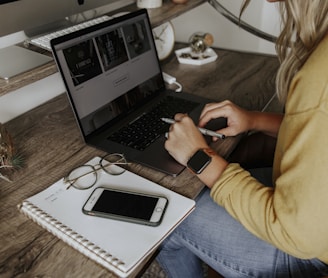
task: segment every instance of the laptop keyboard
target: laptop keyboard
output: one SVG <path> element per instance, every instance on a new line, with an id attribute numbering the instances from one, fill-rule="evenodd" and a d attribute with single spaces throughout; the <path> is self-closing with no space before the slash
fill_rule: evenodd
<path id="1" fill-rule="evenodd" d="M 167 96 L 158 104 L 150 111 L 144 114 L 140 117 L 128 125 L 123 127 L 119 130 L 111 135 L 108 139 L 115 142 L 134 148 L 138 150 L 143 150 L 147 147 L 163 134 L 168 131 L 169 125 L 161 120 L 162 117 L 173 118 L 176 113 L 187 113 L 192 111 L 198 104 L 194 102 L 171 96 Z"/>

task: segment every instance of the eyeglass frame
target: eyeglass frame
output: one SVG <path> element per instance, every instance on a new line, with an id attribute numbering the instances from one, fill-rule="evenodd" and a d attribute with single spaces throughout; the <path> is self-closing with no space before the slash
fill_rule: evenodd
<path id="1" fill-rule="evenodd" d="M 108 171 L 105 167 L 109 165 L 102 165 L 102 162 L 105 161 L 109 164 L 112 165 L 128 165 L 130 164 L 126 159 L 124 155 L 119 153 L 113 153 L 111 154 L 107 154 L 100 159 L 99 163 L 98 163 L 94 165 L 88 164 L 84 164 L 76 167 L 71 170 L 64 178 L 64 183 L 69 184 L 66 189 L 67 191 L 70 187 L 74 187 L 76 189 L 81 190 L 85 190 L 89 189 L 95 185 L 97 183 L 98 179 L 98 173 L 97 175 L 98 170 L 102 170 L 107 174 L 114 176 L 120 175 L 124 173 L 126 170 L 125 168 L 122 168 L 122 171 L 118 173 L 112 173 Z M 80 187 L 75 185 L 76 181 L 81 178 L 84 177 L 90 174 L 94 174 L 95 176 L 95 180 L 90 186 L 84 187 Z M 75 180 L 69 180 L 68 178 L 72 172 L 73 172 L 82 167 L 89 167 L 93 169 L 89 172 L 83 174 L 73 179 Z M 109 157 L 110 156 L 118 156 L 121 158 L 116 162 L 109 162 L 105 159 Z M 119 162 L 122 158 L 125 162 Z M 95 168 L 98 167 L 100 168 Z"/>

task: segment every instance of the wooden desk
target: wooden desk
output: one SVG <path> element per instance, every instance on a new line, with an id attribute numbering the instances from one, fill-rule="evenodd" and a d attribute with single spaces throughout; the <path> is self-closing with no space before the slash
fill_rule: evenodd
<path id="1" fill-rule="evenodd" d="M 102 155 L 102 152 L 84 144 L 77 128 L 72 111 L 64 94 L 14 119 L 5 125 L 12 135 L 18 149 L 25 156 L 25 167 L 14 174 L 14 182 L 10 183 L 0 180 L 0 201 L 1 205 L 0 216 L 1 221 L 0 234 L 0 277 L 114 277 L 112 274 L 70 247 L 36 224 L 18 212 L 17 205 L 24 199 L 44 189 L 67 174 L 72 168 L 82 164 L 96 155 Z M 246 108 L 261 110 L 268 102 L 274 93 L 274 78 L 278 65 L 277 59 L 273 57 L 220 50 L 216 50 L 218 55 L 217 61 L 203 66 L 194 66 L 179 64 L 173 54 L 163 65 L 163 70 L 175 76 L 187 92 L 208 96 L 217 101 L 225 99 L 229 99 Z M 194 197 L 203 186 L 187 169 L 179 176 L 175 178 L 138 165 L 132 165 L 131 170 L 149 179 L 189 197 Z M 236 138 L 228 138 L 215 146 L 222 155 L 227 156 L 236 143 Z"/>

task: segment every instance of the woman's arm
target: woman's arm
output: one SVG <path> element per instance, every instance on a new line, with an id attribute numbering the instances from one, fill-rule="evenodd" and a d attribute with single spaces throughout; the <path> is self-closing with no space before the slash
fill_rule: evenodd
<path id="1" fill-rule="evenodd" d="M 278 132 L 283 118 L 282 114 L 275 113 L 261 112 L 249 112 L 250 116 L 252 119 L 252 125 L 249 130 L 254 131 L 259 131 L 264 133 L 273 137 L 277 137 Z"/>
<path id="2" fill-rule="evenodd" d="M 234 136 L 238 134 L 252 130 L 259 131 L 275 136 L 277 135 L 282 119 L 282 115 L 270 113 L 251 112 L 241 108 L 229 101 L 217 103 L 213 103 L 206 105 L 200 116 L 199 126 L 203 126 L 212 119 L 223 117 L 227 118 L 227 127 L 217 131 L 227 136 Z M 204 138 L 194 124 L 191 118 L 183 114 L 177 114 L 175 117 L 176 123 L 172 125 L 168 134 L 168 139 L 164 145 L 167 150 L 181 165 L 186 165 L 191 156 L 199 149 L 209 148 Z M 198 177 L 209 187 L 211 188 L 221 175 L 229 163 L 217 154 L 212 156 L 212 161 Z"/>
<path id="3" fill-rule="evenodd" d="M 227 118 L 227 127 L 217 131 L 227 136 L 234 136 L 244 132 L 253 131 L 260 131 L 268 135 L 275 137 L 277 136 L 278 132 L 283 116 L 282 114 L 274 113 L 269 113 L 253 111 L 248 111 L 234 104 L 230 101 L 225 101 L 218 103 L 211 103 L 206 105 L 201 114 L 199 122 L 199 126 L 203 127 L 208 122 L 212 119 L 223 117 Z"/>

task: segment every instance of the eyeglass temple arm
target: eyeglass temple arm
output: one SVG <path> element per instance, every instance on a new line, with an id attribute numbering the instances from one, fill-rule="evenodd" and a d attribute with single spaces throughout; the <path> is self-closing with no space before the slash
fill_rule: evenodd
<path id="1" fill-rule="evenodd" d="M 208 3 L 218 12 L 230 21 L 246 31 L 268 41 L 275 43 L 277 39 L 277 37 L 269 34 L 258 29 L 250 25 L 243 21 L 238 18 L 224 7 L 216 0 L 208 0 Z"/>

